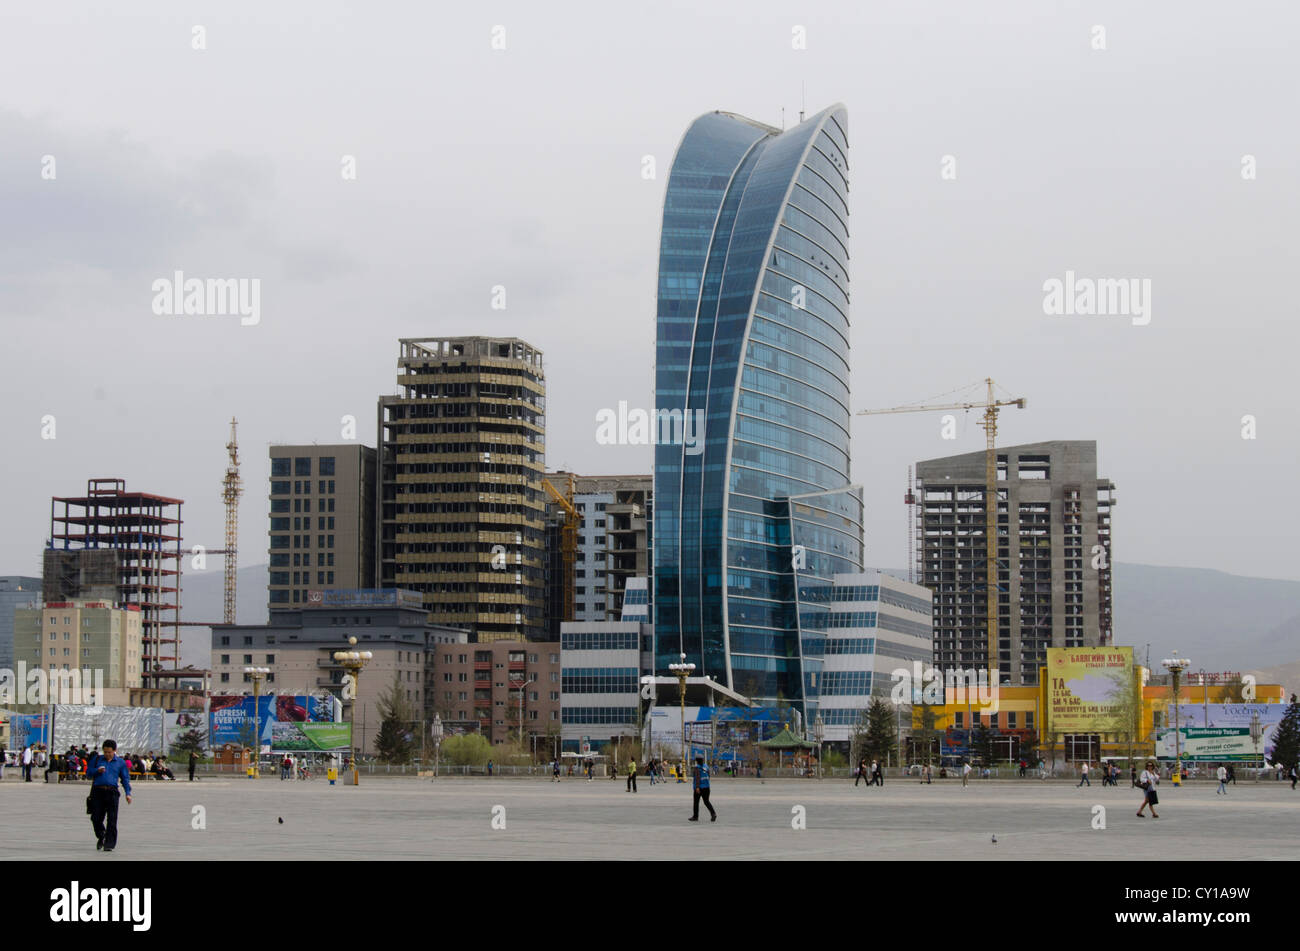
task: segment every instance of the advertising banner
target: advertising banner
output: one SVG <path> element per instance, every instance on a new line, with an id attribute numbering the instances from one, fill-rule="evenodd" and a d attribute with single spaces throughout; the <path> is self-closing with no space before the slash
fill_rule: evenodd
<path id="1" fill-rule="evenodd" d="M 1257 714 L 1262 730 L 1258 751 L 1267 761 L 1272 761 L 1275 732 L 1288 708 L 1287 704 L 1230 703 L 1201 705 L 1187 704 L 1181 707 L 1181 719 L 1184 725 L 1179 732 L 1178 746 L 1185 760 L 1200 761 L 1215 761 L 1252 760 L 1256 758 L 1256 747 L 1250 736 L 1251 717 Z M 1157 743 L 1157 757 L 1164 759 L 1174 759 L 1176 752 L 1174 728 L 1158 730 Z"/>
<path id="2" fill-rule="evenodd" d="M 332 722 L 334 714 L 334 702 L 332 697 L 297 696 L 286 695 L 282 696 L 270 695 L 259 697 L 256 724 L 261 746 L 273 745 L 273 728 L 276 723 L 309 722 Z M 254 731 L 253 696 L 212 696 L 210 707 L 209 743 L 214 746 L 226 744 L 248 744 Z"/>
<path id="3" fill-rule="evenodd" d="M 47 719 L 45 714 L 28 715 L 20 714 L 10 714 L 9 719 L 9 747 L 14 750 L 20 750 L 33 743 L 49 745 L 50 737 L 46 729 Z"/>
<path id="4" fill-rule="evenodd" d="M 309 752 L 346 751 L 351 749 L 351 723 L 319 723 L 292 721 L 285 722 L 278 721 L 273 724 L 271 746 L 272 752 L 285 752 L 300 751 Z"/>
<path id="5" fill-rule="evenodd" d="M 1125 686 L 1132 683 L 1133 671 L 1132 647 L 1111 647 L 1085 648 L 1048 648 L 1047 669 L 1048 680 L 1047 691 L 1050 730 L 1057 734 L 1114 732 L 1122 707 L 1122 698 Z"/>

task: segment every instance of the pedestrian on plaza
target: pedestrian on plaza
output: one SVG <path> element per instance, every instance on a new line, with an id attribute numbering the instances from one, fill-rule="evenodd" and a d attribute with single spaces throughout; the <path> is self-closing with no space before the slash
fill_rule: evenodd
<path id="1" fill-rule="evenodd" d="M 0 781 L 2 781 L 4 776 L 4 769 L 6 762 L 7 751 L 6 750 L 3 743 L 0 743 Z"/>
<path id="2" fill-rule="evenodd" d="M 637 765 L 635 757 L 631 757 L 628 762 L 627 767 L 627 776 L 626 791 L 635 793 L 637 790 Z"/>
<path id="3" fill-rule="evenodd" d="M 1079 788 L 1087 784 L 1090 788 L 1091 784 L 1089 778 L 1089 763 L 1083 762 L 1081 769 L 1081 779 L 1076 788 Z"/>
<path id="4" fill-rule="evenodd" d="M 878 762 L 873 761 L 873 767 L 872 780 L 874 785 L 883 787 L 883 766 Z"/>
<path id="5" fill-rule="evenodd" d="M 1023 778 L 1026 774 L 1027 770 L 1027 764 L 1026 760 L 1022 758 L 1019 762 L 1019 771 L 1018 775 Z"/>
<path id="6" fill-rule="evenodd" d="M 1226 784 L 1228 777 L 1228 772 L 1224 765 L 1220 764 L 1217 769 L 1216 773 L 1218 781 L 1218 787 L 1216 790 L 1216 795 L 1221 794 L 1226 795 Z"/>
<path id="7" fill-rule="evenodd" d="M 1158 796 L 1155 788 L 1159 783 L 1159 773 L 1153 761 L 1148 761 L 1145 768 L 1138 778 L 1138 784 L 1144 791 L 1143 803 L 1136 814 L 1139 817 L 1144 817 L 1144 811 L 1149 804 L 1153 818 L 1159 818 L 1154 808 L 1158 803 Z"/>
<path id="8" fill-rule="evenodd" d="M 965 787 L 968 785 L 968 778 L 972 768 L 969 762 L 963 761 L 962 771 L 961 769 L 962 786 Z"/>
<path id="9" fill-rule="evenodd" d="M 1234 785 L 1236 784 L 1235 773 L 1234 767 L 1229 763 L 1226 768 L 1227 772 L 1228 782 Z"/>
<path id="10" fill-rule="evenodd" d="M 493 772 L 493 760 L 489 759 L 486 766 L 487 774 L 488 777 L 491 777 Z"/>
<path id="11" fill-rule="evenodd" d="M 32 782 L 31 775 L 35 755 L 34 744 L 29 744 L 23 751 L 21 763 L 25 782 Z"/>
<path id="12" fill-rule="evenodd" d="M 188 769 L 189 777 L 189 781 L 193 782 L 195 779 L 195 775 L 198 759 L 196 751 L 192 750 L 189 755 Z"/>
<path id="13" fill-rule="evenodd" d="M 703 756 L 696 756 L 692 782 L 694 812 L 688 821 L 699 821 L 699 806 L 702 799 L 711 816 L 711 821 L 716 821 L 717 815 L 710 802 L 710 785 L 709 772 Z"/>
<path id="14" fill-rule="evenodd" d="M 110 739 L 103 742 L 102 755 L 97 756 L 88 766 L 88 774 L 93 779 L 88 801 L 97 842 L 96 849 L 110 852 L 115 849 L 118 837 L 117 822 L 119 803 L 118 783 L 122 784 L 128 805 L 132 802 L 129 769 L 124 758 L 116 757 L 116 742 Z"/>
<path id="15" fill-rule="evenodd" d="M 763 765 L 761 759 L 757 759 L 756 762 L 756 778 L 762 780 L 762 771 Z"/>
<path id="16" fill-rule="evenodd" d="M 552 782 L 560 782 L 560 767 L 558 759 L 553 759 L 551 763 L 552 773 Z"/>
<path id="17" fill-rule="evenodd" d="M 288 753 L 286 752 L 283 757 L 280 764 L 280 780 L 284 781 L 291 778 L 292 762 Z"/>
<path id="18" fill-rule="evenodd" d="M 1291 780 L 1291 789 L 1295 790 L 1297 785 L 1297 781 L 1300 780 L 1300 771 L 1297 770 L 1297 766 L 1294 764 L 1290 767 L 1289 776 Z"/>
<path id="19" fill-rule="evenodd" d="M 866 781 L 868 788 L 871 784 L 868 774 L 868 768 L 865 758 L 861 758 L 856 769 L 856 776 L 854 786 L 856 787 L 860 781 Z"/>

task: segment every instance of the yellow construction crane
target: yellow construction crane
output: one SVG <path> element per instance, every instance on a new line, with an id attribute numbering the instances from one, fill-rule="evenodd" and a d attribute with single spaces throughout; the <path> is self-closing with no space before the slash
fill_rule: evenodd
<path id="1" fill-rule="evenodd" d="M 858 415 L 869 415 L 957 410 L 984 409 L 983 418 L 978 424 L 986 431 L 987 448 L 986 456 L 985 514 L 986 518 L 986 612 L 988 647 L 989 686 L 1000 686 L 997 645 L 998 629 L 997 572 L 997 498 L 996 494 L 997 470 L 995 442 L 999 409 L 1005 405 L 1024 409 L 1027 402 L 1025 398 L 1001 400 L 996 399 L 993 380 L 986 377 L 987 401 L 936 405 L 917 405 L 859 411 Z"/>
<path id="2" fill-rule="evenodd" d="M 236 436 L 237 421 L 233 416 L 230 425 L 230 438 L 226 447 L 229 455 L 229 463 L 222 485 L 222 499 L 225 505 L 224 597 L 223 624 L 234 624 L 236 616 L 237 544 L 238 500 L 242 492 Z"/>
<path id="3" fill-rule="evenodd" d="M 575 491 L 575 483 L 573 473 L 564 473 L 566 480 L 566 493 L 561 494 L 548 478 L 542 478 L 543 486 L 554 500 L 564 511 L 566 515 L 565 522 L 561 529 L 561 554 L 564 583 L 564 606 L 561 620 L 568 621 L 574 620 L 577 545 L 581 517 L 572 502 Z"/>

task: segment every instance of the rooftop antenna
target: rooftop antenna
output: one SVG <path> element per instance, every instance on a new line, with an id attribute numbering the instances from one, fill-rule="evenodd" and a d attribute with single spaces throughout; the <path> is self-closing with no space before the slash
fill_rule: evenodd
<path id="1" fill-rule="evenodd" d="M 784 108 L 785 107 L 781 107 L 781 126 L 783 132 L 785 128 Z"/>
<path id="2" fill-rule="evenodd" d="M 804 122 L 806 106 L 806 81 L 801 80 L 801 108 L 799 113 L 800 123 Z"/>

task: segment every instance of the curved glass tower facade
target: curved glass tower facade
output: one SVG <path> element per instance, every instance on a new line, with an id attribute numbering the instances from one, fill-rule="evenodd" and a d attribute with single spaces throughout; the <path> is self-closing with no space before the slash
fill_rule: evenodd
<path id="1" fill-rule="evenodd" d="M 655 454 L 654 593 L 656 671 L 661 673 L 684 652 L 701 673 L 759 701 L 789 700 L 810 717 L 816 714 L 824 608 L 816 598 L 802 604 L 799 591 L 819 590 L 834 574 L 861 571 L 861 495 L 849 482 L 849 335 L 847 115 L 837 104 L 785 132 L 720 111 L 697 118 L 680 143 L 670 172 L 662 224 L 657 309 L 656 409 L 659 414 L 682 412 L 704 421 L 704 435 L 697 445 L 659 439 Z"/>

